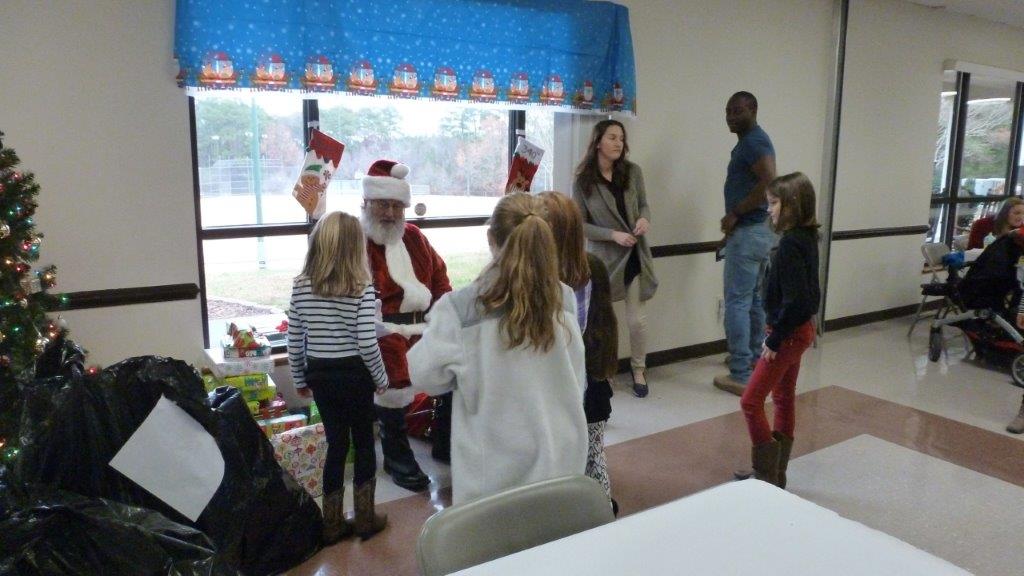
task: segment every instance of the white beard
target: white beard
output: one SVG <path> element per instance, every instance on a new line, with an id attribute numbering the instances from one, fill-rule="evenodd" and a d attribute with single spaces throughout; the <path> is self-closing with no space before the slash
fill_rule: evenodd
<path id="1" fill-rule="evenodd" d="M 385 246 L 393 244 L 400 241 L 404 235 L 405 218 L 403 213 L 393 224 L 386 224 L 379 221 L 374 218 L 369 207 L 364 205 L 361 212 L 360 221 L 365 234 L 374 243 Z"/>
<path id="2" fill-rule="evenodd" d="M 387 272 L 391 279 L 403 289 L 403 294 L 399 312 L 417 312 L 427 310 L 430 306 L 432 298 L 431 292 L 416 276 L 409 252 L 403 240 L 405 232 L 405 223 L 404 216 L 399 218 L 392 224 L 385 224 L 374 218 L 368 207 L 364 206 L 360 219 L 364 232 L 371 241 L 384 247 Z"/>

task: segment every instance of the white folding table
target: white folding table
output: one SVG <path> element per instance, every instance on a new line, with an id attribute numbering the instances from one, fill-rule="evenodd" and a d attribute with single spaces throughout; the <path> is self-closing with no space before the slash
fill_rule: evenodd
<path id="1" fill-rule="evenodd" d="M 763 482 L 751 480 L 729 483 L 629 516 L 599 527 L 458 572 L 459 576 L 484 575 L 644 575 L 757 575 L 816 576 L 863 575 L 934 576 L 970 574 L 965 570 L 889 535 L 844 518 L 834 512 Z"/>

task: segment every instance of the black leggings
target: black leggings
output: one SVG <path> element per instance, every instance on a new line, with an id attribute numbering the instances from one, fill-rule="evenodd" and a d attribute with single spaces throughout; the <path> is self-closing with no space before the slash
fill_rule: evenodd
<path id="1" fill-rule="evenodd" d="M 343 487 L 345 462 L 348 451 L 350 433 L 355 449 L 354 485 L 359 486 L 376 475 L 376 458 L 373 434 L 374 409 L 373 398 L 375 387 L 372 377 L 359 356 L 337 359 L 307 358 L 306 382 L 312 392 L 323 421 L 328 447 L 324 465 L 323 482 L 324 494 L 329 495 Z"/>

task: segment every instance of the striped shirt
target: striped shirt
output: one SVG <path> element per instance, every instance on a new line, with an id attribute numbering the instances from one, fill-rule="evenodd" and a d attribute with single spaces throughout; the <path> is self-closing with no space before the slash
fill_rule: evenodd
<path id="1" fill-rule="evenodd" d="M 388 387 L 388 380 L 377 340 L 375 325 L 375 292 L 372 285 L 367 286 L 360 297 L 321 297 L 312 293 L 310 279 L 300 275 L 294 281 L 290 307 L 288 313 L 288 354 L 293 382 L 297 388 L 305 387 L 306 357 L 321 358 L 339 358 L 360 355 L 378 388 Z"/>

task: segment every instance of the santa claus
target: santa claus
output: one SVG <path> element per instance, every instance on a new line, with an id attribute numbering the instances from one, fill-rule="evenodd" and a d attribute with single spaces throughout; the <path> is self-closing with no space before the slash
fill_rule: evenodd
<path id="1" fill-rule="evenodd" d="M 414 398 L 410 383 L 406 353 L 426 327 L 424 316 L 436 300 L 451 289 L 445 264 L 418 227 L 405 222 L 404 211 L 410 204 L 410 188 L 406 178 L 409 172 L 408 166 L 387 160 L 378 160 L 372 164 L 362 183 L 364 201 L 361 221 L 368 240 L 367 247 L 372 276 L 380 300 L 383 324 L 392 333 L 380 338 L 379 343 L 391 386 L 384 394 L 376 396 L 376 409 L 384 458 L 384 469 L 398 486 L 415 491 L 425 489 L 430 483 L 416 461 L 408 441 L 405 420 L 406 408 Z M 450 430 L 443 423 L 435 428 L 435 456 L 445 459 L 444 449 Z"/>

